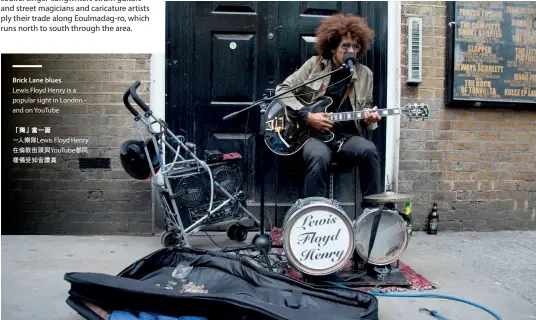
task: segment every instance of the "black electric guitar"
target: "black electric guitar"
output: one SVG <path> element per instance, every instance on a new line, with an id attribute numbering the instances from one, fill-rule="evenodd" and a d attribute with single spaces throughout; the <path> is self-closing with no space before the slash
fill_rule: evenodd
<path id="1" fill-rule="evenodd" d="M 327 143 L 333 140 L 336 136 L 330 131 L 322 133 L 313 129 L 303 128 L 299 128 L 297 123 L 287 117 L 284 106 L 276 99 L 270 103 L 266 109 L 266 122 L 265 127 L 264 140 L 269 149 L 278 155 L 287 156 L 291 155 L 299 151 L 308 140 L 315 138 Z M 382 117 L 404 114 L 410 118 L 428 118 L 429 112 L 428 107 L 422 104 L 418 105 L 408 105 L 402 108 L 377 109 L 377 113 Z M 365 119 L 365 111 L 353 111 L 347 112 L 331 113 L 330 118 L 333 122 L 352 121 Z M 330 97 L 324 96 L 307 105 L 312 113 L 327 112 L 333 101 Z"/>

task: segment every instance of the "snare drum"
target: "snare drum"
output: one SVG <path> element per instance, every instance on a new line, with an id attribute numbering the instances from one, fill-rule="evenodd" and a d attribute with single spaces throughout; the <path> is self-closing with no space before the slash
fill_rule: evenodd
<path id="1" fill-rule="evenodd" d="M 380 266 L 388 265 L 397 261 L 407 248 L 408 238 L 406 223 L 397 211 L 385 209 L 382 211 L 376 209 L 368 212 L 364 212 L 354 224 L 354 228 L 357 240 L 355 249 L 360 258 L 373 265 Z M 369 256 L 369 249 L 370 239 L 375 218 L 377 219 L 378 225 L 375 238 L 374 243 Z"/>
<path id="2" fill-rule="evenodd" d="M 347 216 L 337 201 L 319 197 L 312 197 L 298 200 L 288 211 L 283 226 L 283 248 L 290 264 L 302 273 L 317 276 L 327 275 L 339 271 L 353 255 L 355 246 L 355 238 L 351 220 Z"/>

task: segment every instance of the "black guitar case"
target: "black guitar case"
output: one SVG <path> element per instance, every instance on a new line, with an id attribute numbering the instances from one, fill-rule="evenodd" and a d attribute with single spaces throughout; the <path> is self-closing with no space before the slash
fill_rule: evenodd
<path id="1" fill-rule="evenodd" d="M 84 302 L 88 302 L 110 312 L 115 311 L 126 311 L 135 314 L 142 312 L 173 317 L 190 316 L 211 319 L 290 319 L 294 320 L 311 319 L 319 320 L 368 319 L 373 320 L 378 319 L 378 301 L 376 297 L 365 292 L 347 289 L 333 289 L 315 288 L 291 278 L 258 267 L 244 258 L 233 254 L 186 248 L 164 248 L 156 251 L 130 265 L 116 276 L 98 273 L 78 272 L 65 273 L 64 279 L 71 284 L 67 304 L 84 318 L 90 320 L 103 320 L 97 314 L 87 307 Z M 203 285 L 207 293 L 181 293 L 181 281 L 172 277 L 172 273 L 176 265 L 182 261 L 188 262 L 193 268 L 185 279 L 197 285 Z M 170 280 L 179 283 L 172 289 L 165 288 Z"/>

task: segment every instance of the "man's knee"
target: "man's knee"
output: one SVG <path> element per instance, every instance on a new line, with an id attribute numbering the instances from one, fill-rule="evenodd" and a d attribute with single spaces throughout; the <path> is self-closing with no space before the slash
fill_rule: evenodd
<path id="1" fill-rule="evenodd" d="M 309 169 L 315 169 L 319 170 L 326 169 L 331 159 L 331 152 L 327 146 L 323 142 L 315 140 L 312 140 L 305 144 L 303 151 L 303 155 L 306 166 Z"/>
<path id="2" fill-rule="evenodd" d="M 361 149 L 361 153 L 365 156 L 363 157 L 368 158 L 370 159 L 375 158 L 379 156 L 378 151 L 374 143 L 370 141 L 365 139 L 360 147 Z"/>

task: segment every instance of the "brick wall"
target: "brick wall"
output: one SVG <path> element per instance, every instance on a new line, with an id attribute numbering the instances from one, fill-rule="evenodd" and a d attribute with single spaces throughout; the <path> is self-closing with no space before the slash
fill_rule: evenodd
<path id="1" fill-rule="evenodd" d="M 439 228 L 453 230 L 532 229 L 536 229 L 536 142 L 536 112 L 515 111 L 502 109 L 446 108 L 444 103 L 445 91 L 446 7 L 444 2 L 402 2 L 402 104 L 426 103 L 431 111 L 430 120 L 412 121 L 402 118 L 399 187 L 399 192 L 411 192 L 420 196 L 413 204 L 417 229 L 423 229 L 433 201 L 438 202 L 440 218 Z M 417 86 L 406 86 L 406 19 L 409 15 L 423 17 L 423 82 Z"/>
<path id="2" fill-rule="evenodd" d="M 11 153 L 9 170 L 2 170 L 4 185 L 9 196 L 9 201 L 3 201 L 2 230 L 3 234 L 99 234 L 144 233 L 152 231 L 151 195 L 149 182 L 133 180 L 123 171 L 118 158 L 120 143 L 126 139 L 136 138 L 137 133 L 133 119 L 122 103 L 122 94 L 134 80 L 140 80 L 142 84 L 138 91 L 143 100 L 149 102 L 149 79 L 150 55 L 118 54 L 78 55 L 13 55 L 3 62 L 17 64 L 42 64 L 42 69 L 16 70 L 3 65 L 2 71 L 12 71 L 11 77 L 56 78 L 62 79 L 63 83 L 59 85 L 38 85 L 2 83 L 3 97 L 9 88 L 47 87 L 76 89 L 76 94 L 64 94 L 65 98 L 73 97 L 82 99 L 83 103 L 71 104 L 47 104 L 60 110 L 58 115 L 29 114 L 13 115 L 10 108 L 2 108 L 3 115 L 8 117 L 8 130 L 10 138 L 29 137 L 72 137 L 89 139 L 87 145 L 69 144 L 46 144 L 46 146 L 82 147 L 87 146 L 87 153 L 53 154 Z M 109 158 L 111 163 L 109 168 L 82 169 L 79 165 L 79 158 Z M 11 157 L 56 157 L 56 163 L 30 163 L 12 164 Z M 36 134 L 17 134 L 15 128 L 20 127 L 50 128 L 50 133 L 40 132 Z M 8 202 L 14 207 L 9 210 L 5 206 Z M 45 97 L 60 97 L 60 95 L 41 95 Z M 39 147 L 30 143 L 24 147 Z"/>

